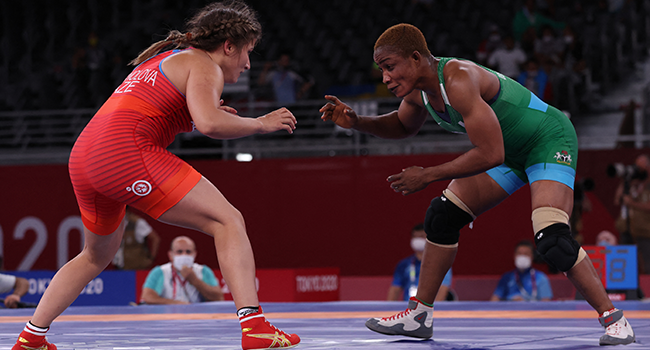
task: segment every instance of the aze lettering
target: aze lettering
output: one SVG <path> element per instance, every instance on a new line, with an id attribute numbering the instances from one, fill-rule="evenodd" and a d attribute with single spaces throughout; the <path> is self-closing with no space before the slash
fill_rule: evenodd
<path id="1" fill-rule="evenodd" d="M 132 90 L 138 83 L 143 82 L 152 86 L 154 88 L 157 76 L 157 71 L 150 69 L 145 69 L 143 70 L 137 70 L 128 75 L 124 81 L 113 93 L 124 93 L 131 92 Z"/>

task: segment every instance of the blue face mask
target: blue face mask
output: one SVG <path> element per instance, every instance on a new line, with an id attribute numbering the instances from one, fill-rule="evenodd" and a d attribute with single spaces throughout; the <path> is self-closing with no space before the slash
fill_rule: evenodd
<path id="1" fill-rule="evenodd" d="M 604 240 L 600 241 L 596 244 L 599 246 L 610 246 L 610 243 L 608 241 Z"/>

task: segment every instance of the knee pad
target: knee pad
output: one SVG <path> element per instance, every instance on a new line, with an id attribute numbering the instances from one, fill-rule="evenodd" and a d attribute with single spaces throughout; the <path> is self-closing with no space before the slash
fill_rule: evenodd
<path id="1" fill-rule="evenodd" d="M 459 232 L 462 227 L 473 221 L 473 217 L 455 204 L 443 195 L 433 199 L 426 213 L 424 227 L 428 241 L 435 244 L 442 245 L 456 245 L 459 240 Z"/>
<path id="2" fill-rule="evenodd" d="M 543 229 L 535 234 L 535 242 L 538 251 L 544 260 L 550 265 L 556 268 L 560 271 L 564 272 L 568 271 L 586 256 L 586 252 L 582 249 L 577 241 L 571 236 L 570 227 L 564 223 L 555 223 Z"/>

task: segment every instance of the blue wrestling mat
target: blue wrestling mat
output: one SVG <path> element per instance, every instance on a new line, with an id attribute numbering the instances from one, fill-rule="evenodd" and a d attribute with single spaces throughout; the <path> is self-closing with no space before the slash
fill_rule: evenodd
<path id="1" fill-rule="evenodd" d="M 434 337 L 430 340 L 417 340 L 400 336 L 385 336 L 366 329 L 365 320 L 370 317 L 389 316 L 406 308 L 406 302 L 356 302 L 291 303 L 262 303 L 264 313 L 272 323 L 285 331 L 298 334 L 303 340 L 295 349 L 389 349 L 393 350 L 420 349 L 560 349 L 568 350 L 601 349 L 597 342 L 604 331 L 597 320 L 597 314 L 583 301 L 547 302 L 437 302 L 434 314 Z M 234 303 L 225 301 L 188 305 L 158 306 L 137 306 L 71 307 L 53 323 L 47 338 L 61 349 L 164 350 L 240 349 L 240 328 L 236 317 Z M 650 349 L 650 303 L 638 301 L 614 302 L 616 307 L 622 309 L 635 330 L 637 342 L 619 349 Z M 10 350 L 34 309 L 0 309 L 0 350 Z"/>

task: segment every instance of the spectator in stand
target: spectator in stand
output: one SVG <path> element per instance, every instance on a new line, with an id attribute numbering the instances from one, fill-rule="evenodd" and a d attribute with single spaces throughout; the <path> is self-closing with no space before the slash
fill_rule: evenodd
<path id="1" fill-rule="evenodd" d="M 396 267 L 393 277 L 393 281 L 389 289 L 388 296 L 388 301 L 408 300 L 416 295 L 419 278 L 421 262 L 426 242 L 426 235 L 423 223 L 420 223 L 412 228 L 411 233 L 411 240 L 410 244 L 414 254 L 400 261 Z M 452 299 L 447 297 L 451 293 L 452 273 L 451 268 L 446 274 L 434 301 L 440 301 Z"/>
<path id="2" fill-rule="evenodd" d="M 214 273 L 208 266 L 195 264 L 196 250 L 195 243 L 189 237 L 180 236 L 173 239 L 168 255 L 171 262 L 156 267 L 150 272 L 145 281 L 142 292 L 141 301 L 148 304 L 186 304 L 207 301 L 216 301 L 223 300 L 223 294 Z"/>
<path id="3" fill-rule="evenodd" d="M 574 113 L 579 111 L 579 97 L 584 95 L 586 87 L 587 62 L 583 57 L 583 43 L 576 35 L 572 27 L 568 25 L 564 29 L 561 36 L 558 40 L 562 50 L 560 54 L 560 65 L 554 74 L 553 81 L 557 91 L 555 102 L 558 108 Z"/>
<path id="4" fill-rule="evenodd" d="M 592 210 L 592 202 L 586 194 L 586 192 L 593 190 L 594 184 L 593 180 L 589 178 L 583 178 L 575 181 L 574 190 L 574 206 L 570 220 L 571 232 L 575 239 L 582 245 L 584 241 L 583 237 L 580 233 L 583 228 L 582 216 L 584 212 L 588 212 Z"/>
<path id="5" fill-rule="evenodd" d="M 525 64 L 525 70 L 521 72 L 517 80 L 518 82 L 529 90 L 542 100 L 547 101 L 548 97 L 546 94 L 547 85 L 548 81 L 548 76 L 544 70 L 540 67 L 535 59 L 529 59 Z"/>
<path id="6" fill-rule="evenodd" d="M 509 35 L 503 39 L 503 46 L 495 50 L 489 57 L 487 63 L 488 66 L 515 80 L 519 77 L 521 70 L 521 66 L 526 62 L 527 58 L 525 53 L 521 48 L 516 45 L 513 37 Z"/>
<path id="7" fill-rule="evenodd" d="M 617 220 L 617 229 L 622 236 L 628 232 L 633 241 L 632 244 L 636 244 L 638 248 L 639 262 L 639 270 L 641 274 L 650 274 L 650 179 L 648 175 L 650 172 L 650 157 L 645 154 L 641 154 L 636 158 L 635 163 L 636 170 L 631 178 L 622 180 L 617 190 L 615 203 L 622 206 L 620 216 Z M 625 182 L 628 182 L 629 191 L 625 191 Z"/>
<path id="8" fill-rule="evenodd" d="M 533 268 L 532 265 L 534 251 L 533 244 L 529 241 L 525 240 L 518 243 L 514 252 L 514 262 L 516 269 L 503 274 L 490 300 L 493 301 L 550 301 L 553 295 L 550 283 L 547 276 L 542 272 Z"/>
<path id="9" fill-rule="evenodd" d="M 545 71 L 550 72 L 562 66 L 562 57 L 564 46 L 563 42 L 559 41 L 556 33 L 552 26 L 548 25 L 543 25 L 540 39 L 535 42 L 535 56 L 537 60 L 544 69 Z"/>
<path id="10" fill-rule="evenodd" d="M 614 289 L 605 289 L 608 295 L 611 300 L 639 300 L 644 299 L 644 294 L 640 284 L 639 284 L 637 289 L 618 290 Z M 618 245 L 618 240 L 617 236 L 613 233 L 607 230 L 602 230 L 596 237 L 596 245 L 600 246 L 611 247 Z M 578 300 L 584 300 L 584 296 L 581 295 L 580 292 L 576 292 L 575 299 Z"/>
<path id="11" fill-rule="evenodd" d="M 524 33 L 521 40 L 516 42 L 525 53 L 527 57 L 534 57 L 536 43 L 539 39 L 536 31 L 534 27 L 529 27 Z"/>
<path id="12" fill-rule="evenodd" d="M 567 69 L 579 72 L 585 71 L 586 63 L 583 57 L 583 43 L 577 36 L 573 28 L 567 25 L 563 31 L 561 40 L 563 44 L 563 50 L 561 56 L 562 61 Z"/>
<path id="13" fill-rule="evenodd" d="M 313 86 L 313 81 L 304 78 L 293 69 L 291 60 L 291 56 L 287 53 L 282 53 L 275 64 L 270 62 L 265 65 L 258 79 L 258 85 L 264 85 L 271 84 L 274 94 L 276 102 L 280 105 L 288 105 L 294 103 L 308 93 L 309 89 Z"/>
<path id="14" fill-rule="evenodd" d="M 493 24 L 490 28 L 490 31 L 487 37 L 480 43 L 476 54 L 476 58 L 478 64 L 487 65 L 487 61 L 494 51 L 504 46 L 501 34 L 498 26 Z"/>
<path id="15" fill-rule="evenodd" d="M 618 240 L 616 236 L 611 232 L 607 230 L 602 230 L 596 237 L 596 241 L 597 245 L 602 246 L 615 246 L 618 244 Z"/>
<path id="16" fill-rule="evenodd" d="M 521 41 L 526 31 L 532 27 L 538 34 L 540 30 L 544 25 L 549 25 L 556 29 L 563 29 L 565 25 L 564 23 L 556 21 L 548 17 L 537 11 L 537 7 L 536 0 L 526 0 L 521 9 L 515 15 L 513 22 L 513 33 L 516 41 Z"/>

